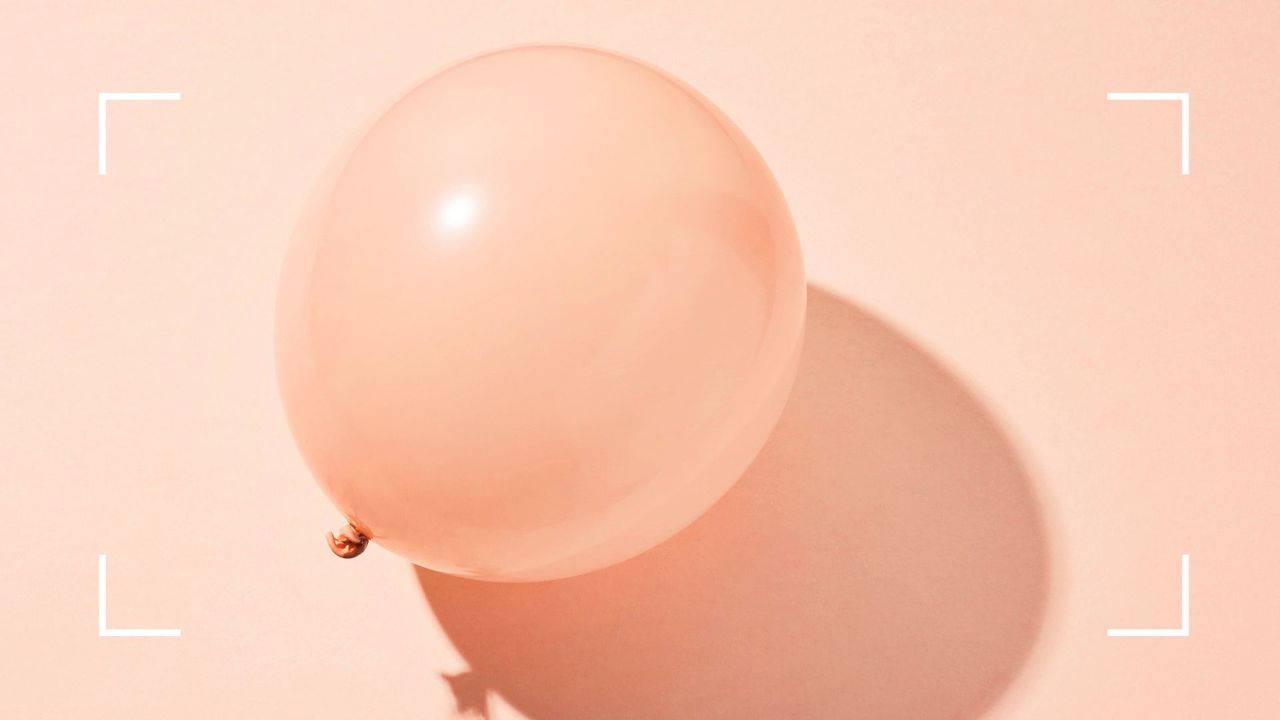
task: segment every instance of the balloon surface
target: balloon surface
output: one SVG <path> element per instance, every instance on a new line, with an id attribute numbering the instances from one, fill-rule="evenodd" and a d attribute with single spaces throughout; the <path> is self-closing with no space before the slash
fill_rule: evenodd
<path id="1" fill-rule="evenodd" d="M 482 579 L 528 581 L 577 575 L 634 556 L 679 531 L 715 502 L 747 468 L 777 421 L 794 378 L 803 330 L 805 287 L 801 256 L 790 215 L 769 170 L 746 138 L 720 111 L 686 85 L 644 64 L 602 51 L 541 45 L 498 52 L 462 62 L 419 85 L 375 123 L 298 229 L 281 281 L 276 330 L 277 368 L 285 409 L 296 440 L 320 486 L 357 529 L 390 550 L 430 569 Z"/>

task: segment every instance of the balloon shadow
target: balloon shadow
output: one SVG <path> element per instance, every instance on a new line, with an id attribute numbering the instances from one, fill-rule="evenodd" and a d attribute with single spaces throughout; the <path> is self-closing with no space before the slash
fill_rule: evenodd
<path id="1" fill-rule="evenodd" d="M 1041 627 L 1050 583 L 1046 533 L 1031 481 L 1004 434 L 975 398 L 939 363 L 880 321 L 825 291 L 810 287 L 805 351 L 792 397 L 773 435 L 749 471 L 717 505 L 673 539 L 627 562 L 577 578 L 528 584 L 487 583 L 416 569 L 426 600 L 472 671 L 448 678 L 458 697 L 460 710 L 484 717 L 483 694 L 492 688 L 532 720 L 616 720 L 901 718 L 914 720 L 978 718 L 1019 673 Z"/>

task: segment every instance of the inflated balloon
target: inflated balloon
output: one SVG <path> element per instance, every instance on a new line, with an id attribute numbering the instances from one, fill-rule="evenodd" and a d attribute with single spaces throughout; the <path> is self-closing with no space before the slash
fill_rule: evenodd
<path id="1" fill-rule="evenodd" d="M 578 574 L 634 556 L 685 527 L 729 488 L 759 451 L 785 403 L 795 371 L 803 328 L 805 292 L 801 255 L 787 207 L 767 167 L 740 131 L 713 105 L 679 81 L 636 61 L 589 49 L 552 46 L 520 48 L 481 56 L 448 69 L 414 89 L 371 127 L 312 216 L 301 224 L 281 280 L 276 339 L 279 381 L 292 432 L 319 484 L 351 524 L 329 542 L 344 557 L 360 553 L 368 538 L 426 568 L 490 580 L 538 580 Z"/>

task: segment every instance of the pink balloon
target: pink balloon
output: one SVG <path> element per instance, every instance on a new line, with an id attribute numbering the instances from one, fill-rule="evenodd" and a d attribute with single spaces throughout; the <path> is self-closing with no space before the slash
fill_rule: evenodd
<path id="1" fill-rule="evenodd" d="M 429 569 L 491 580 L 538 580 L 579 574 L 636 555 L 685 527 L 727 490 L 757 454 L 781 412 L 794 376 L 803 329 L 805 290 L 801 255 L 787 207 L 767 167 L 745 137 L 717 108 L 681 82 L 636 61 L 584 48 L 547 46 L 512 49 L 467 60 L 420 84 L 379 120 L 355 149 L 319 213 L 301 224 L 282 277 L 276 335 L 278 373 L 285 407 L 295 438 L 319 484 L 354 527 L 383 546 Z"/>

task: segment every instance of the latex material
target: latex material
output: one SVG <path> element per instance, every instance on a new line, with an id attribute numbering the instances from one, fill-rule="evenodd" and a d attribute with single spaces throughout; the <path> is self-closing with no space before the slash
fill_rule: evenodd
<path id="1" fill-rule="evenodd" d="M 574 575 L 628 558 L 672 535 L 711 505 L 742 473 L 764 442 L 784 405 L 795 371 L 803 327 L 805 288 L 800 253 L 789 213 L 769 171 L 748 141 L 721 112 L 688 87 L 646 65 L 608 53 L 572 47 L 527 47 L 481 56 L 448 69 L 414 89 L 371 128 L 313 214 L 301 222 L 281 283 L 277 321 L 277 364 L 283 400 L 297 442 L 320 485 L 353 525 L 376 542 L 426 568 L 492 580 L 534 580 Z"/>

